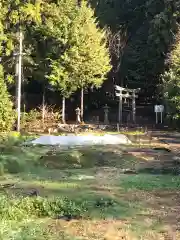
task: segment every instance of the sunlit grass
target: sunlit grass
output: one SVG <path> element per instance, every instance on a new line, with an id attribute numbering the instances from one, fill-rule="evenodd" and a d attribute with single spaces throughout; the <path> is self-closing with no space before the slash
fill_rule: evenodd
<path id="1" fill-rule="evenodd" d="M 145 133 L 144 131 L 140 131 L 137 130 L 133 131 L 118 131 L 120 132 L 116 131 L 91 131 L 81 132 L 76 135 L 82 136 L 80 135 L 89 135 L 89 134 L 98 136 L 102 136 L 107 134 L 114 135 L 120 134 L 131 135 L 135 136 L 138 135 L 144 135 Z"/>

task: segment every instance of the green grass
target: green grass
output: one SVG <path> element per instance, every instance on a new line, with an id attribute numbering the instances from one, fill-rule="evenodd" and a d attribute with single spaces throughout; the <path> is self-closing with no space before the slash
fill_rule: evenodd
<path id="1" fill-rule="evenodd" d="M 169 206 L 176 207 L 175 201 L 177 192 L 180 188 L 180 181 L 178 176 L 146 174 L 130 175 L 121 174 L 121 170 L 125 168 L 134 168 L 143 161 L 125 152 L 126 148 L 122 146 L 109 146 L 87 147 L 64 150 L 54 150 L 48 147 L 24 147 L 20 145 L 24 140 L 30 138 L 19 136 L 14 138 L 7 136 L 1 139 L 0 174 L 0 239 L 13 239 L 17 240 L 42 239 L 58 239 L 75 240 L 74 236 L 79 238 L 85 235 L 79 233 L 75 234 L 71 232 L 71 226 L 66 228 L 66 222 L 58 225 L 54 219 L 55 215 L 64 215 L 68 214 L 82 217 L 82 220 L 78 221 L 76 228 L 91 229 L 94 235 L 90 237 L 91 233 L 83 233 L 87 235 L 85 239 L 96 239 L 101 240 L 105 239 L 103 231 L 105 222 L 111 222 L 112 227 L 120 222 L 126 222 L 124 226 L 120 226 L 113 232 L 116 233 L 124 231 L 127 236 L 133 235 L 135 239 L 160 239 L 159 235 L 163 228 L 164 216 L 169 214 Z M 38 191 L 38 197 L 29 197 L 29 193 L 34 189 Z M 146 235 L 150 231 L 155 237 L 153 238 Z M 169 199 L 164 193 L 170 192 L 171 198 Z M 156 207 L 161 199 L 161 204 L 158 209 L 158 215 Z M 6 184 L 13 184 L 13 187 L 4 187 Z M 156 194 L 164 195 L 160 199 Z M 97 228 L 93 228 L 94 224 L 99 224 Z M 112 237 L 106 239 L 113 240 L 113 233 L 111 233 Z M 161 213 L 160 209 L 162 204 L 164 207 Z"/>
<path id="2" fill-rule="evenodd" d="M 141 175 L 131 176 L 124 176 L 119 180 L 119 184 L 125 189 L 148 191 L 157 190 L 180 190 L 180 180 L 179 176 L 163 175 L 157 175 L 143 174 L 139 174 Z"/>

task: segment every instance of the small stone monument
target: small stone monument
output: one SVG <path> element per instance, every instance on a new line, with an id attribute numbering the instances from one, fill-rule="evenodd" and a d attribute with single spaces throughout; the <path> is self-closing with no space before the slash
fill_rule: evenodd
<path id="1" fill-rule="evenodd" d="M 77 107 L 75 111 L 76 111 L 76 121 L 78 124 L 81 123 L 80 117 L 81 111 L 79 107 Z"/>
<path id="2" fill-rule="evenodd" d="M 108 108 L 107 104 L 103 107 L 104 109 L 104 124 L 109 124 L 109 115 L 108 117 L 109 113 L 109 106 Z"/>

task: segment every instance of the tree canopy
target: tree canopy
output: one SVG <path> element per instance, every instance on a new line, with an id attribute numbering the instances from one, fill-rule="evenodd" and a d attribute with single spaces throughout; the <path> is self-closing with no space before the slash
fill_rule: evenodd
<path id="1" fill-rule="evenodd" d="M 67 3 L 68 6 L 72 4 L 71 12 L 65 12 L 65 18 L 69 20 L 65 28 L 65 24 L 63 30 L 62 28 L 59 36 L 56 35 L 57 39 L 62 42 L 60 45 L 63 50 L 55 60 L 51 59 L 51 63 L 52 71 L 49 77 L 52 83 L 57 85 L 60 89 L 62 93 L 67 98 L 71 93 L 79 88 L 83 88 L 89 85 L 93 85 L 97 87 L 101 85 L 106 78 L 107 74 L 110 70 L 110 60 L 108 50 L 106 47 L 105 32 L 99 29 L 96 22 L 93 11 L 89 8 L 85 2 L 82 2 L 81 7 L 74 5 L 74 1 L 68 2 Z M 58 4 L 57 9 L 58 7 L 57 15 L 62 17 L 62 11 Z M 58 26 L 55 26 L 54 30 L 56 34 L 59 29 L 60 22 L 58 20 Z M 63 39 L 61 36 L 63 32 Z M 63 25 L 65 22 L 63 19 Z M 59 3 L 62 7 L 60 1 Z"/>
<path id="2" fill-rule="evenodd" d="M 179 34 L 178 34 L 174 45 L 172 51 L 167 59 L 167 68 L 165 72 L 163 73 L 161 77 L 162 81 L 160 87 L 161 87 L 163 99 L 166 107 L 166 111 L 168 115 L 168 117 L 171 121 L 178 120 L 179 122 L 180 116 L 180 56 L 180 39 Z"/>
<path id="3" fill-rule="evenodd" d="M 165 60 L 175 39 L 175 37 L 179 20 L 179 6 L 178 1 L 174 0 L 173 1 L 163 0 L 158 1 L 152 0 L 137 0 L 133 1 L 121 0 L 104 1 L 96 0 L 90 0 L 93 7 L 95 7 L 97 16 L 103 26 L 109 26 L 113 34 L 111 35 L 116 35 L 118 32 L 122 47 L 120 57 L 117 61 L 121 63 L 118 72 L 116 75 L 116 82 L 125 86 L 127 85 L 133 88 L 139 87 L 147 89 L 146 96 L 148 93 L 151 98 L 156 93 L 156 89 L 159 83 L 159 77 L 165 69 Z M 118 64 L 113 62 L 113 65 Z"/>
<path id="4" fill-rule="evenodd" d="M 23 33 L 24 37 L 23 44 L 23 88 L 27 95 L 31 91 L 42 95 L 42 89 L 46 88 L 50 91 L 49 85 L 53 85 L 53 90 L 58 90 L 63 97 L 68 98 L 79 89 L 85 89 L 90 86 L 101 87 L 107 77 L 107 88 L 101 90 L 101 95 L 98 94 L 102 105 L 107 98 L 102 99 L 104 95 L 103 90 L 113 96 L 113 85 L 117 84 L 131 88 L 135 88 L 139 87 L 145 91 L 144 98 L 148 98 L 150 102 L 159 100 L 160 86 L 162 79 L 169 79 L 173 72 L 177 76 L 172 57 L 176 55 L 175 50 L 177 46 L 177 37 L 180 12 L 178 1 L 174 0 L 162 0 L 158 1 L 152 0 L 137 0 L 133 1 L 123 0 L 109 0 L 105 1 L 97 0 L 84 0 L 80 1 L 74 0 L 27 0 L 23 1 L 19 0 L 1 0 L 0 5 L 1 9 L 0 18 L 0 42 L 1 64 L 3 80 L 11 94 L 14 95 L 17 60 L 16 56 L 19 44 L 17 34 L 20 29 Z M 167 61 L 171 55 L 171 66 Z M 172 85 L 177 87 L 177 80 Z M 37 86 L 41 86 L 39 90 Z"/>

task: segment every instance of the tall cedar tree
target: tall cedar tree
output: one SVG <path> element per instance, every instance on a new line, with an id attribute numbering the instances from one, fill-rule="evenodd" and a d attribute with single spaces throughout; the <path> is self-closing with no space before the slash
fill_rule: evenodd
<path id="1" fill-rule="evenodd" d="M 56 86 L 61 92 L 64 98 L 64 99 L 68 97 L 75 91 L 79 88 L 81 89 L 81 117 L 83 120 L 83 90 L 90 85 L 97 87 L 101 86 L 111 68 L 110 63 L 110 59 L 107 47 L 106 49 L 105 33 L 103 30 L 99 29 L 94 14 L 93 10 L 83 1 L 80 6 L 77 6 L 77 0 L 65 1 L 60 0 L 57 9 L 57 13 L 60 17 L 65 11 L 65 19 L 68 19 L 66 28 L 64 28 L 65 23 L 64 20 L 61 26 L 60 22 L 57 27 L 56 35 L 59 31 L 62 37 L 62 30 L 64 30 L 64 39 L 65 41 L 63 53 L 59 55 L 58 59 L 52 61 L 51 68 L 52 66 L 52 71 L 49 77 L 51 83 Z M 70 8 L 71 5 L 71 12 L 67 11 L 66 9 Z M 65 8 L 62 12 L 62 7 L 63 5 Z M 63 111 L 65 108 L 63 106 Z"/>

